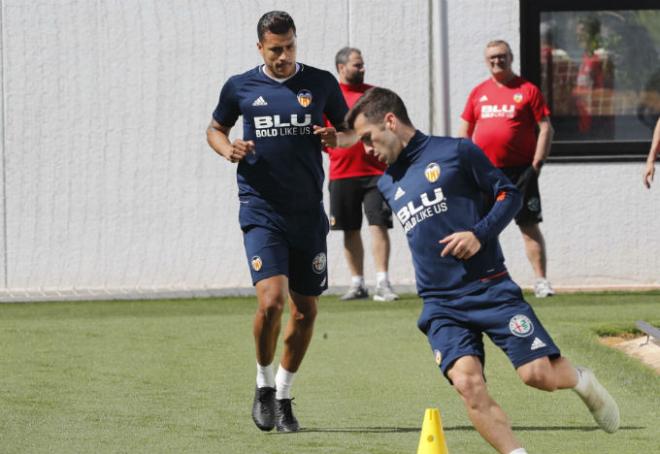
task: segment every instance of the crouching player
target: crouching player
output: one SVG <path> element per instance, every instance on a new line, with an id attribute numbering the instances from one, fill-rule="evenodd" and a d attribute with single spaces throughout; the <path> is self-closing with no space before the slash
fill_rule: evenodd
<path id="1" fill-rule="evenodd" d="M 563 356 L 506 270 L 498 236 L 520 208 L 521 197 L 515 186 L 492 164 L 479 148 L 468 140 L 424 135 L 411 124 L 403 101 L 393 91 L 372 87 L 347 114 L 347 125 L 355 131 L 369 153 L 389 165 L 377 186 L 403 226 L 413 258 L 418 292 L 424 303 L 418 326 L 426 334 L 440 369 L 463 399 L 469 416 L 476 429 L 500 454 L 526 454 L 515 436 L 504 412 L 488 393 L 484 375 L 484 348 L 481 333 L 486 333 L 507 355 L 525 384 L 543 390 L 573 389 L 582 399 L 601 428 L 610 434 L 619 428 L 619 411 L 616 403 L 590 370 L 574 366 Z"/>

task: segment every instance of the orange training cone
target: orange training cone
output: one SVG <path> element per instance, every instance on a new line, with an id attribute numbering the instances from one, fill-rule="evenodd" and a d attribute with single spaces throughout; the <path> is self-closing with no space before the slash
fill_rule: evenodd
<path id="1" fill-rule="evenodd" d="M 439 410 L 436 408 L 428 408 L 425 413 L 417 454 L 448 454 L 448 451 L 442 427 L 442 423 Z"/>

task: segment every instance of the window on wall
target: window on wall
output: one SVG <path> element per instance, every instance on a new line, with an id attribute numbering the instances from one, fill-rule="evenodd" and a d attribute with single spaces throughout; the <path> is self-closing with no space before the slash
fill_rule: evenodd
<path id="1" fill-rule="evenodd" d="M 555 131 L 552 152 L 555 160 L 597 160 L 614 161 L 643 159 L 647 154 L 654 125 L 660 115 L 660 1 L 656 0 L 521 0 L 521 68 L 523 76 L 540 86 L 552 112 L 551 118 Z"/>

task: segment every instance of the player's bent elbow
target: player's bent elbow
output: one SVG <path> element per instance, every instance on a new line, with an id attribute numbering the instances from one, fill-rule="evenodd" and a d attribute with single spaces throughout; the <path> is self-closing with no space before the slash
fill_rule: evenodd
<path id="1" fill-rule="evenodd" d="M 206 130 L 206 139 L 209 146 L 213 149 L 215 149 L 213 145 L 213 133 L 212 128 L 210 125 Z"/>
<path id="2" fill-rule="evenodd" d="M 209 125 L 206 130 L 206 135 L 207 143 L 213 148 L 215 148 L 213 144 L 217 138 L 219 131 L 216 129 L 211 125 Z"/>

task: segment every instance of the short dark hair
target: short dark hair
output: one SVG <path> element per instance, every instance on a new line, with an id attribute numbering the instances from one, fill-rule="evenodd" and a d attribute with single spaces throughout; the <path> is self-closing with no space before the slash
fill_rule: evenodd
<path id="1" fill-rule="evenodd" d="M 346 115 L 345 121 L 350 129 L 354 129 L 354 122 L 359 114 L 363 114 L 370 123 L 377 123 L 382 121 L 388 112 L 392 112 L 404 125 L 412 126 L 405 105 L 400 97 L 394 92 L 388 89 L 379 87 L 373 87 L 366 91 L 362 97 L 358 100 Z"/>
<path id="2" fill-rule="evenodd" d="M 348 47 L 344 47 L 338 51 L 335 57 L 335 66 L 338 71 L 340 64 L 346 64 L 349 58 L 352 53 L 356 53 L 361 56 L 361 51 L 354 47 L 350 47 L 346 46 Z"/>
<path id="3" fill-rule="evenodd" d="M 259 42 L 262 42 L 266 32 L 268 32 L 279 35 L 285 34 L 292 29 L 295 37 L 296 31 L 295 24 L 291 16 L 287 13 L 283 11 L 278 11 L 276 10 L 265 13 L 259 20 L 257 26 L 257 31 Z"/>

